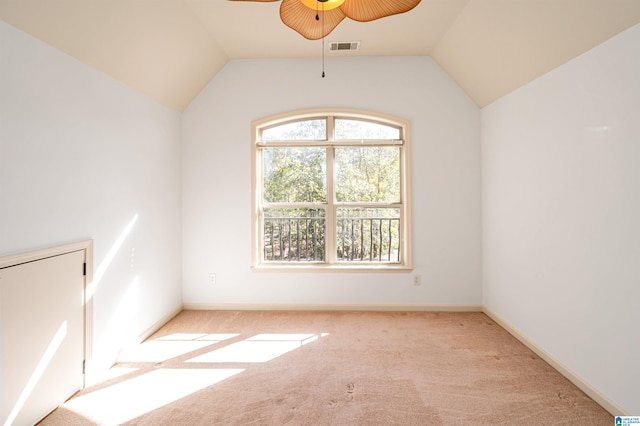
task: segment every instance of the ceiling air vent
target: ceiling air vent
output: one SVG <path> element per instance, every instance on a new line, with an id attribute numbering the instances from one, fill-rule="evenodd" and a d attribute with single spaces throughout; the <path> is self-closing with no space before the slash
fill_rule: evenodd
<path id="1" fill-rule="evenodd" d="M 352 42 L 330 42 L 329 46 L 329 50 L 332 51 L 355 51 L 359 50 L 360 45 L 360 41 L 354 41 Z"/>

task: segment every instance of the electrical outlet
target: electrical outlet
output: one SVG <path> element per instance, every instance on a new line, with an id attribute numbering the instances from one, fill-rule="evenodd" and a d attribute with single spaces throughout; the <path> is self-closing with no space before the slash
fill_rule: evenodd
<path id="1" fill-rule="evenodd" d="M 209 283 L 213 285 L 217 284 L 216 283 L 216 274 L 214 273 L 210 273 L 209 276 Z"/>
<path id="2" fill-rule="evenodd" d="M 416 286 L 420 286 L 421 284 L 421 276 L 419 275 L 414 275 L 413 278 L 413 285 Z"/>

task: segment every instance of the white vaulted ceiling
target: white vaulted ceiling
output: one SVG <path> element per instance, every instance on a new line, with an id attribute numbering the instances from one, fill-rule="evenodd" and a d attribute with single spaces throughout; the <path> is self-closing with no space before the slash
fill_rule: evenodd
<path id="1" fill-rule="evenodd" d="M 280 3 L 233 2 L 225 0 L 0 0 L 0 19 L 32 35 L 170 107 L 182 112 L 201 90 L 230 59 L 312 57 L 321 56 L 321 42 L 307 40 L 283 24 L 278 13 Z M 327 56 L 365 56 L 430 55 L 458 83 L 479 106 L 484 106 L 626 29 L 640 22 L 640 0 L 424 0 L 410 12 L 362 24 L 346 18 L 325 41 L 362 41 L 358 52 L 326 52 Z"/>

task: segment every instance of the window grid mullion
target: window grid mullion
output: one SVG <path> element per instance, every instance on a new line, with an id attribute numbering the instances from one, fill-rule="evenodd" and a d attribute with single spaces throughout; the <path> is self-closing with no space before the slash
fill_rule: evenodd
<path id="1" fill-rule="evenodd" d="M 326 252 L 325 257 L 328 264 L 333 264 L 337 261 L 336 244 L 337 239 L 336 237 L 337 227 L 336 221 L 335 194 L 335 189 L 334 185 L 335 179 L 335 170 L 334 166 L 335 162 L 335 149 L 332 147 L 326 147 L 326 177 L 327 181 L 326 185 L 327 189 L 327 205 L 325 225 Z M 333 129 L 332 120 L 329 120 L 328 125 L 329 128 Z M 330 139 L 333 134 L 328 132 Z"/>
<path id="2" fill-rule="evenodd" d="M 326 133 L 328 145 L 326 148 L 326 172 L 327 202 L 326 219 L 325 223 L 326 253 L 325 257 L 328 264 L 335 264 L 337 260 L 336 237 L 337 228 L 335 202 L 335 149 L 331 144 L 335 138 L 334 135 L 335 124 L 334 123 L 335 117 L 330 115 L 326 121 Z"/>

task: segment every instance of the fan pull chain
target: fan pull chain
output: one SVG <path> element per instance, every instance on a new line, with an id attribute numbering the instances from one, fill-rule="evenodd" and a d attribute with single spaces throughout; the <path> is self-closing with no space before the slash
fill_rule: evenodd
<path id="1" fill-rule="evenodd" d="M 325 74 L 324 67 L 325 69 L 324 46 L 325 48 L 324 40 L 324 36 L 322 39 L 322 78 L 325 78 Z"/>
<path id="2" fill-rule="evenodd" d="M 323 8 L 322 13 L 323 11 L 322 20 L 322 74 L 322 78 L 325 78 L 325 69 L 324 71 L 325 65 L 324 66 L 325 61 L 325 57 L 324 59 L 325 53 L 325 38 L 324 31 L 325 15 L 324 17 L 325 11 L 324 3 L 320 0 L 316 1 L 316 14 L 315 18 L 317 22 L 318 21 L 320 20 L 319 16 L 319 12 L 318 3 L 322 2 Z"/>
<path id="3" fill-rule="evenodd" d="M 322 27 L 322 78 L 325 78 L 325 70 L 324 72 L 325 64 L 325 31 L 324 27 L 325 21 L 325 6 L 323 2 L 323 6 Z"/>

